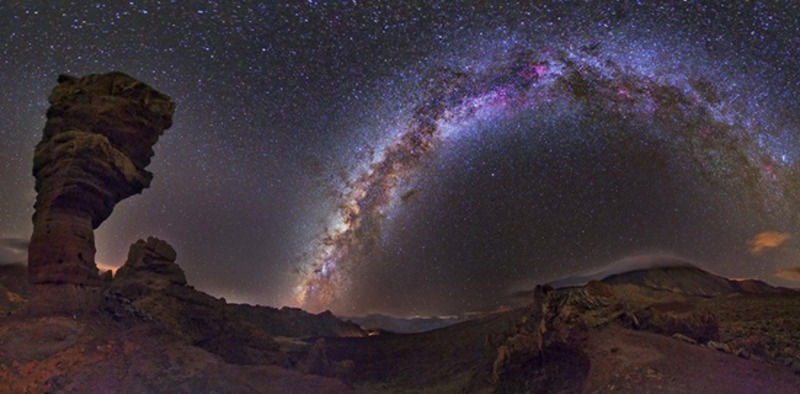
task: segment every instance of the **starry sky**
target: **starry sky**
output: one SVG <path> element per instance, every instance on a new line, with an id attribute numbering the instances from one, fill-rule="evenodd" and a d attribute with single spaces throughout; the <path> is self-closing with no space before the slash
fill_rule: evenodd
<path id="1" fill-rule="evenodd" d="M 178 250 L 178 261 L 195 287 L 233 302 L 279 306 L 288 305 L 349 315 L 379 312 L 400 315 L 454 314 L 491 310 L 512 303 L 509 294 L 567 276 L 593 272 L 637 257 L 679 256 L 726 277 L 756 277 L 777 285 L 797 286 L 800 279 L 800 110 L 800 5 L 794 2 L 578 2 L 330 1 L 299 2 L 103 1 L 0 1 L 0 173 L 0 263 L 24 261 L 35 196 L 31 173 L 33 149 L 41 137 L 48 95 L 60 73 L 79 75 L 117 70 L 130 74 L 174 98 L 177 108 L 173 125 L 155 147 L 152 188 L 121 203 L 96 233 L 98 265 L 113 267 L 123 264 L 130 244 L 151 234 L 168 241 Z"/>

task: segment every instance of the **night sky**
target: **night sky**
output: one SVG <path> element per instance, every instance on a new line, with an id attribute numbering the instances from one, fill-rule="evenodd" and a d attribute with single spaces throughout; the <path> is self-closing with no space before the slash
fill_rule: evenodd
<path id="1" fill-rule="evenodd" d="M 0 263 L 24 261 L 35 196 L 31 172 L 33 149 L 41 137 L 48 96 L 58 76 L 123 71 L 169 95 L 178 103 L 173 125 L 155 147 L 152 188 L 121 203 L 96 233 L 99 265 L 120 267 L 132 242 L 152 234 L 173 244 L 191 285 L 229 301 L 278 306 L 289 305 L 350 315 L 379 312 L 402 315 L 452 314 L 491 310 L 512 303 L 509 294 L 564 277 L 595 271 L 625 261 L 680 257 L 727 277 L 756 277 L 777 285 L 798 286 L 800 261 L 800 6 L 795 2 L 595 2 L 594 6 L 540 2 L 382 2 L 340 1 L 207 3 L 192 1 L 47 2 L 1 1 L 0 10 Z"/>

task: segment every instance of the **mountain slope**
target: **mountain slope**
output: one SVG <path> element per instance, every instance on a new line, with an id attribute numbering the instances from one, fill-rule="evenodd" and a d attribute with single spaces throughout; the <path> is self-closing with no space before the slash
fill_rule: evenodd
<path id="1" fill-rule="evenodd" d="M 795 290 L 773 286 L 765 282 L 755 279 L 728 279 L 710 273 L 690 264 L 681 264 L 672 266 L 663 266 L 636 270 L 615 274 L 602 279 L 602 282 L 614 285 L 628 284 L 640 286 L 652 289 L 668 291 L 679 294 L 706 297 L 713 297 L 735 293 L 762 294 L 784 294 L 797 292 Z"/>
<path id="2" fill-rule="evenodd" d="M 602 282 L 614 285 L 629 284 L 636 285 L 658 290 L 664 290 L 680 294 L 708 297 L 724 295 L 736 292 L 740 290 L 727 279 L 712 274 L 696 267 L 688 265 L 661 267 L 638 270 L 612 275 L 603 279 Z"/>

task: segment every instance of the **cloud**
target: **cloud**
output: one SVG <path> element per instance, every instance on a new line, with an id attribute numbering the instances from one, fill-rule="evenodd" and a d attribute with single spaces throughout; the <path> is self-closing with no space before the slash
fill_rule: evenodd
<path id="1" fill-rule="evenodd" d="M 0 238 L 0 265 L 13 264 L 27 261 L 28 240 L 19 238 Z"/>
<path id="2" fill-rule="evenodd" d="M 779 278 L 791 281 L 795 281 L 800 282 L 800 267 L 792 267 L 790 268 L 786 268 L 777 270 L 774 275 Z"/>
<path id="3" fill-rule="evenodd" d="M 754 255 L 759 255 L 765 250 L 779 247 L 792 237 L 787 233 L 783 233 L 775 231 L 766 231 L 758 234 L 751 239 L 750 239 L 748 243 L 750 247 L 750 253 Z"/>

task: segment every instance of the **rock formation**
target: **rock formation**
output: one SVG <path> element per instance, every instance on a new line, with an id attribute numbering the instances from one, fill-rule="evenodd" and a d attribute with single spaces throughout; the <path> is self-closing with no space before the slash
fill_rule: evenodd
<path id="1" fill-rule="evenodd" d="M 95 249 L 93 231 L 110 215 L 117 202 L 148 188 L 153 175 L 145 169 L 154 153 L 152 148 L 164 130 L 170 127 L 175 106 L 169 97 L 122 73 L 113 72 L 105 75 L 90 75 L 80 78 L 61 75 L 49 98 L 50 105 L 42 138 L 35 150 L 33 171 L 37 196 L 33 218 L 34 229 L 29 247 L 29 280 L 34 286 L 34 308 L 69 312 L 83 308 L 84 292 L 101 285 L 94 259 Z"/>
<path id="2" fill-rule="evenodd" d="M 262 364 L 283 365 L 287 362 L 274 339 L 257 326 L 247 321 L 228 308 L 225 301 L 197 290 L 187 284 L 183 270 L 175 263 L 176 253 L 170 244 L 151 236 L 147 241 L 139 240 L 131 246 L 126 263 L 117 271 L 105 294 L 104 308 L 114 316 L 134 315 L 156 323 L 171 334 L 189 343 L 221 356 L 227 362 L 237 364 Z"/>
<path id="3" fill-rule="evenodd" d="M 176 264 L 177 252 L 166 242 L 150 236 L 147 241 L 139 240 L 130 247 L 126 263 L 117 270 L 115 286 L 129 281 L 146 283 L 148 287 L 158 290 L 166 289 L 170 285 L 185 286 L 187 282 L 183 270 Z"/>

